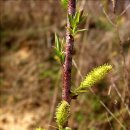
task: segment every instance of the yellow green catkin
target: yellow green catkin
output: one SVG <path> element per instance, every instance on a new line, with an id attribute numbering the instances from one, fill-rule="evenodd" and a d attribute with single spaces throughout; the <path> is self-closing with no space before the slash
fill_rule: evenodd
<path id="1" fill-rule="evenodd" d="M 107 64 L 105 64 L 103 65 L 93 69 L 89 74 L 88 72 L 88 74 L 85 78 L 81 83 L 79 87 L 74 91 L 76 92 L 80 92 L 81 90 L 85 90 L 85 89 L 90 87 L 94 85 L 105 77 L 108 72 L 112 69 L 112 66 Z"/>
<path id="2" fill-rule="evenodd" d="M 56 110 L 56 121 L 58 125 L 59 128 L 61 128 L 67 123 L 70 113 L 70 106 L 68 102 L 64 100 L 62 101 L 61 102 L 58 106 Z"/>

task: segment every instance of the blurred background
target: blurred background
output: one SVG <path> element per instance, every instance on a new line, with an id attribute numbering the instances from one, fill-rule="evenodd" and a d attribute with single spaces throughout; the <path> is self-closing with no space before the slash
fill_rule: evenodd
<path id="1" fill-rule="evenodd" d="M 56 129 L 56 125 L 54 117 L 55 108 L 61 100 L 62 86 L 62 67 L 54 60 L 54 52 L 52 46 L 54 46 L 54 38 L 55 32 L 61 37 L 65 37 L 66 17 L 66 11 L 60 3 L 60 0 L 0 0 L 0 130 L 34 130 L 38 127 L 42 127 L 51 130 Z M 116 0 L 115 13 L 113 13 L 113 7 L 112 0 L 78 0 L 77 5 L 77 9 L 81 10 L 84 9 L 84 15 L 88 15 L 86 19 L 81 25 L 81 28 L 87 29 L 87 31 L 76 35 L 75 40 L 73 59 L 74 63 L 72 71 L 72 87 L 78 87 L 84 76 L 93 68 L 103 64 L 108 63 L 112 65 L 113 69 L 102 82 L 92 87 L 93 92 L 89 91 L 85 94 L 80 95 L 77 100 L 72 100 L 71 107 L 71 116 L 69 122 L 69 126 L 74 130 L 130 130 L 130 50 L 130 0 Z M 118 29 L 114 26 L 118 24 Z"/>

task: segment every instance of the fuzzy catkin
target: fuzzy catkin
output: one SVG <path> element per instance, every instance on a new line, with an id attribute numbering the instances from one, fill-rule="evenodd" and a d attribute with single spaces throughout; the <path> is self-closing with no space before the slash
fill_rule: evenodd
<path id="1" fill-rule="evenodd" d="M 67 123 L 70 113 L 70 106 L 68 102 L 64 100 L 62 101 L 61 102 L 58 106 L 56 110 L 56 121 L 58 125 L 58 127 L 62 127 Z"/>
<path id="2" fill-rule="evenodd" d="M 82 81 L 79 88 L 78 87 L 79 90 L 87 88 L 92 86 L 96 83 L 103 79 L 106 75 L 112 68 L 112 66 L 107 64 L 100 66 L 96 68 L 89 73 L 88 74 L 85 78 L 84 81 Z"/>

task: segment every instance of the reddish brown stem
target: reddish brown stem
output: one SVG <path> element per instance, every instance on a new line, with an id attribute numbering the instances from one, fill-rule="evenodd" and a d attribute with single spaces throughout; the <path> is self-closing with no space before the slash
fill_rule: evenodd
<path id="1" fill-rule="evenodd" d="M 69 28 L 71 28 L 70 24 L 68 19 L 67 18 L 67 22 L 66 37 L 66 54 L 65 61 L 63 65 L 63 88 L 62 95 L 62 99 L 67 101 L 70 105 L 71 99 L 70 93 L 71 85 L 71 77 L 72 61 L 72 55 L 73 51 L 74 39 L 70 32 Z M 68 0 L 68 15 L 74 16 L 76 9 L 76 0 Z"/>

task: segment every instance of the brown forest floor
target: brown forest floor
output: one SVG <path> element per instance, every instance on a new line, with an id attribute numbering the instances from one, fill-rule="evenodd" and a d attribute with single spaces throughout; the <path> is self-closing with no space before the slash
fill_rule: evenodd
<path id="1" fill-rule="evenodd" d="M 54 1 L 52 0 L 29 0 L 25 1 L 19 0 L 0 0 L 0 130 L 35 130 L 36 127 L 41 127 L 51 129 L 49 130 L 55 129 L 52 126 L 56 126 L 53 116 L 55 107 L 61 99 L 62 75 L 61 77 L 60 67 L 54 59 L 54 54 L 52 46 L 54 46 L 54 35 L 56 31 L 61 37 L 65 36 L 66 12 L 59 3 L 59 0 Z M 130 107 L 130 28 L 130 8 L 128 8 L 122 16 L 118 20 L 120 40 L 121 40 L 121 45 L 115 28 L 110 22 L 103 12 L 100 1 L 89 0 L 86 2 L 82 0 L 78 2 L 78 8 L 84 7 L 84 13 L 88 15 L 87 19 L 81 26 L 84 28 L 88 29 L 88 31 L 77 35 L 75 39 L 75 50 L 74 59 L 83 76 L 84 76 L 93 68 L 99 65 L 106 63 L 112 64 L 114 70 L 100 83 L 93 87 L 95 95 L 90 92 L 79 97 L 77 101 L 72 101 L 71 115 L 69 123 L 73 130 L 121 130 L 122 125 L 128 130 L 130 129 L 130 110 L 126 107 Z M 72 73 L 73 79 L 72 83 L 73 87 L 78 86 L 81 80 L 79 73 L 74 66 Z M 104 4 L 109 18 L 113 21 L 115 20 L 115 16 L 112 12 L 112 6 L 111 2 Z M 116 10 L 116 15 L 118 15 L 129 6 L 130 2 L 126 0 L 123 8 L 120 3 Z M 104 106 L 101 102 L 105 103 L 105 108 Z M 51 122 L 51 127 L 49 127 L 48 126 Z"/>

